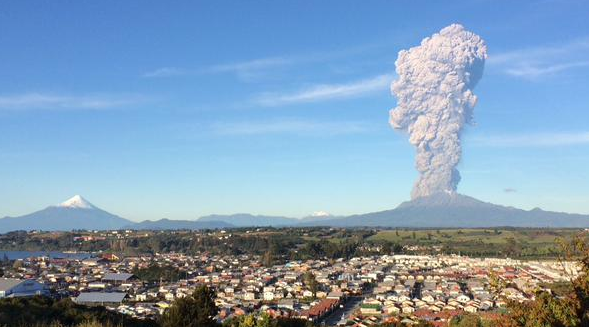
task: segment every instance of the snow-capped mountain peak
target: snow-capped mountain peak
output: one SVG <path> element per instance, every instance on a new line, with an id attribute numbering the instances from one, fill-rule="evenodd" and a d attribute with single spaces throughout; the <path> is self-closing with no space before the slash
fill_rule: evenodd
<path id="1" fill-rule="evenodd" d="M 314 217 L 328 217 L 332 215 L 328 212 L 324 211 L 316 211 L 314 212 L 313 212 L 311 216 Z"/>
<path id="2" fill-rule="evenodd" d="M 60 207 L 67 208 L 88 209 L 93 209 L 97 208 L 88 201 L 81 196 L 80 195 L 76 195 L 64 202 L 63 202 L 57 206 Z"/>

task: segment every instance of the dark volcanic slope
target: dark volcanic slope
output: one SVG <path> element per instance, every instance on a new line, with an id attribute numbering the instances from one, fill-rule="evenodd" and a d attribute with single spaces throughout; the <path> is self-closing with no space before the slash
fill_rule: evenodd
<path id="1" fill-rule="evenodd" d="M 524 227 L 589 227 L 589 215 L 572 214 L 546 211 L 535 209 L 529 211 L 487 203 L 464 195 L 440 193 L 429 197 L 425 197 L 402 203 L 396 209 L 365 214 L 355 215 L 340 219 L 329 220 L 304 225 L 355 226 L 411 227 L 492 227 L 501 226 Z"/>

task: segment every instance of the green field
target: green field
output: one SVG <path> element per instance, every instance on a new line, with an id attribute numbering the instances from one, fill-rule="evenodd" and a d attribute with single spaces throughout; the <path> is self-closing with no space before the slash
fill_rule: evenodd
<path id="1" fill-rule="evenodd" d="M 535 257 L 558 257 L 559 251 L 558 239 L 569 240 L 580 234 L 589 235 L 579 229 L 447 229 L 425 230 L 413 230 L 399 229 L 397 230 L 386 230 L 380 231 L 367 239 L 376 242 L 380 241 L 393 242 L 408 246 L 421 246 L 423 252 L 433 252 L 437 250 L 446 253 L 458 253 L 481 256 L 486 255 L 520 257 L 530 258 Z"/>

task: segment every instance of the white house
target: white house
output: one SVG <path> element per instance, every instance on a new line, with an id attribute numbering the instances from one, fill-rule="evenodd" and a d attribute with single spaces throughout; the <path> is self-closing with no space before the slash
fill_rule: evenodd
<path id="1" fill-rule="evenodd" d="M 471 313 L 476 313 L 478 310 L 478 306 L 475 304 L 470 304 L 464 307 L 464 311 Z"/>
<path id="2" fill-rule="evenodd" d="M 457 297 L 456 296 L 456 301 L 457 301 L 464 304 L 465 303 L 469 302 L 470 300 L 471 299 L 467 296 L 463 294 L 462 294 Z"/>
<path id="3" fill-rule="evenodd" d="M 256 298 L 256 293 L 254 292 L 248 291 L 243 293 L 243 300 L 248 301 L 254 301 Z"/>

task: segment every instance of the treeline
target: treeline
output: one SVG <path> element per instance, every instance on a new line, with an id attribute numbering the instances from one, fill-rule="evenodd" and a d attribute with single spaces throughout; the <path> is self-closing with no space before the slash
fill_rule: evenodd
<path id="1" fill-rule="evenodd" d="M 348 257 L 356 252 L 356 248 L 364 243 L 369 236 L 374 235 L 375 231 L 359 230 L 338 230 L 326 228 L 306 228 L 302 229 L 288 228 L 265 228 L 253 233 L 249 233 L 244 230 L 232 230 L 223 237 L 213 231 L 171 231 L 155 232 L 147 237 L 138 234 L 124 239 L 100 240 L 88 242 L 74 242 L 73 238 L 83 234 L 74 232 L 66 232 L 58 234 L 38 234 L 32 237 L 26 232 L 13 232 L 0 235 L 0 249 L 5 250 L 36 251 L 77 251 L 98 252 L 111 251 L 128 255 L 149 254 L 175 252 L 195 255 L 205 253 L 224 255 L 239 255 L 243 254 L 258 255 L 264 255 L 270 250 L 275 258 L 289 259 L 317 257 L 317 253 L 322 257 L 335 258 Z M 317 242 L 326 244 L 317 246 Z"/>
<path id="2" fill-rule="evenodd" d="M 65 251 L 110 252 L 130 256 L 149 254 L 174 252 L 195 255 L 206 253 L 216 255 L 263 255 L 265 265 L 287 261 L 314 258 L 324 258 L 333 259 L 364 255 L 404 253 L 404 246 L 418 248 L 410 251 L 418 254 L 460 253 L 464 255 L 479 257 L 508 257 L 525 259 L 548 258 L 557 258 L 561 251 L 551 242 L 534 242 L 536 238 L 559 235 L 565 237 L 570 237 L 570 230 L 539 230 L 513 229 L 476 230 L 460 231 L 454 234 L 448 230 L 396 230 L 390 239 L 373 237 L 378 231 L 371 229 L 347 229 L 320 227 L 298 228 L 267 228 L 232 229 L 223 234 L 213 230 L 195 231 L 156 231 L 145 233 L 136 233 L 124 238 L 114 237 L 86 242 L 73 240 L 77 236 L 88 235 L 84 232 L 40 233 L 32 234 L 20 231 L 0 235 L 0 250 L 43 251 Z"/>
<path id="3" fill-rule="evenodd" d="M 357 256 L 367 255 L 400 253 L 403 251 L 403 247 L 398 243 L 386 241 L 366 241 L 363 239 L 347 239 L 333 242 L 326 241 L 309 241 L 305 243 L 303 247 L 298 250 L 292 259 L 302 259 L 323 258 L 334 259 L 341 258 L 348 259 Z"/>

